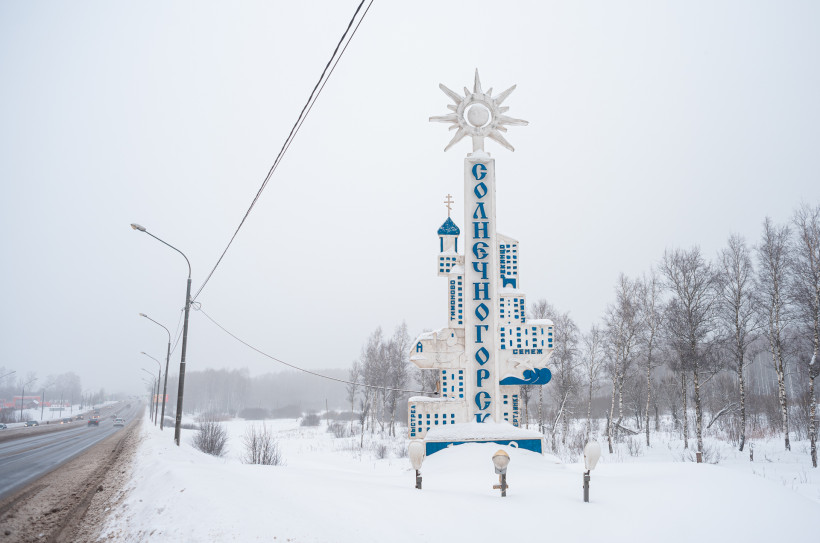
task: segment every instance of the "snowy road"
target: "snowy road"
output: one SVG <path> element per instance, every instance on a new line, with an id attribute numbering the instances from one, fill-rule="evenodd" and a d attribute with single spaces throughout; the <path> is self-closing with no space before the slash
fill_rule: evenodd
<path id="1" fill-rule="evenodd" d="M 86 425 L 85 421 L 75 422 L 67 429 L 45 433 L 30 428 L 32 435 L 25 435 L 0 442 L 0 500 L 9 496 L 16 491 L 27 485 L 80 454 L 101 440 L 122 429 L 113 427 L 113 420 L 109 416 L 116 410 L 128 421 L 136 415 L 136 408 L 122 408 L 105 409 L 102 413 L 103 418 L 98 427 Z"/>

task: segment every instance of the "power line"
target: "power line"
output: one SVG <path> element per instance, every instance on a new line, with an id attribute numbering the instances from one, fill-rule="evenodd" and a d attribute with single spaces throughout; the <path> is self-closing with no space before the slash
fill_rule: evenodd
<path id="1" fill-rule="evenodd" d="M 342 383 L 368 388 L 425 395 L 438 395 L 438 392 L 422 391 L 410 390 L 360 383 L 332 377 L 311 371 L 294 365 L 284 361 L 266 353 L 254 346 L 241 339 L 218 323 L 202 309 L 201 305 L 196 309 L 215 325 L 227 334 L 247 347 L 268 358 L 289 367 L 302 372 L 318 377 Z"/>
<path id="2" fill-rule="evenodd" d="M 336 46 L 330 59 L 327 63 L 309 97 L 281 148 L 274 162 L 242 219 L 216 263 L 191 300 L 196 300 L 211 278 L 232 244 L 261 195 L 290 145 L 298 132 L 307 115 L 311 110 L 338 62 L 352 39 L 370 8 L 374 0 L 371 0 L 349 37 L 347 37 L 365 1 L 361 0 L 354 13 L 345 31 Z M 346 38 L 347 42 L 339 53 L 339 51 Z"/>

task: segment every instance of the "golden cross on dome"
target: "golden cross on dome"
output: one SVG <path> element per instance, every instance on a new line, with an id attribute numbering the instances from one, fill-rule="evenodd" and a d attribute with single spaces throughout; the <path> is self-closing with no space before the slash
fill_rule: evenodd
<path id="1" fill-rule="evenodd" d="M 448 210 L 448 218 L 450 217 L 451 207 L 451 206 L 454 202 L 452 199 L 452 195 L 448 194 L 445 201 L 444 202 Z"/>

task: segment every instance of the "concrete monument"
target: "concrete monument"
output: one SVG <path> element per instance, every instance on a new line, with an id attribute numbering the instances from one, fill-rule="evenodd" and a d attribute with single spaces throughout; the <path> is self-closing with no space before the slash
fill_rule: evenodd
<path id="1" fill-rule="evenodd" d="M 466 442 L 493 442 L 521 447 L 541 452 L 541 434 L 521 429 L 520 385 L 544 385 L 552 378 L 547 363 L 553 350 L 553 322 L 526 318 L 526 297 L 520 289 L 518 241 L 496 232 L 495 160 L 484 150 L 484 138 L 490 138 L 513 152 L 513 147 L 502 135 L 507 126 L 526 126 L 528 122 L 506 116 L 507 107 L 500 104 L 513 92 L 515 85 L 493 98 L 491 89 L 483 92 L 477 70 L 472 93 L 465 87 L 463 97 L 441 84 L 440 89 L 455 102 L 447 106 L 453 112 L 447 115 L 431 117 L 430 121 L 450 123 L 455 133 L 445 151 L 466 137 L 471 136 L 473 149 L 464 160 L 464 223 L 466 227 L 462 254 L 458 242 L 460 230 L 450 217 L 451 195 L 447 196 L 448 217 L 439 229 L 438 275 L 446 277 L 448 286 L 447 327 L 420 335 L 412 345 L 410 360 L 419 368 L 439 372 L 440 397 L 410 397 L 408 408 L 409 438 L 425 440 L 427 455 L 445 447 Z"/>

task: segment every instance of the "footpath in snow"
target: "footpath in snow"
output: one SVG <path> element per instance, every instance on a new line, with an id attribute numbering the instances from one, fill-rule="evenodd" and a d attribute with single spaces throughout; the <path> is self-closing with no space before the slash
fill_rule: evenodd
<path id="1" fill-rule="evenodd" d="M 414 489 L 415 477 L 406 458 L 399 457 L 406 441 L 388 442 L 387 458 L 377 460 L 369 450 L 358 451 L 359 438 L 335 438 L 324 427 L 300 427 L 296 420 L 266 422 L 274 431 L 286 464 L 278 467 L 241 464 L 243 432 L 251 422 L 235 421 L 224 423 L 229 432 L 228 454 L 218 459 L 195 450 L 191 444 L 194 431 L 184 430 L 182 447 L 173 445 L 173 428 L 162 431 L 146 422 L 131 478 L 120 500 L 112 506 L 103 535 L 117 541 L 185 542 L 226 541 L 364 542 L 501 541 L 529 540 L 634 542 L 749 541 L 818 542 L 820 510 L 820 475 L 796 452 L 773 458 L 759 443 L 754 465 L 746 454 L 728 455 L 717 465 L 684 462 L 671 444 L 659 442 L 643 456 L 605 455 L 592 475 L 590 504 L 582 501 L 582 463 L 561 463 L 556 457 L 490 444 L 462 445 L 431 455 L 422 464 L 423 490 Z M 510 454 L 507 498 L 500 497 L 490 456 L 501 447 Z"/>

